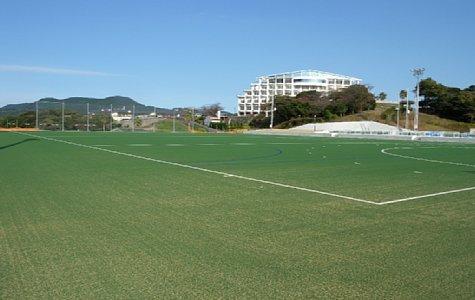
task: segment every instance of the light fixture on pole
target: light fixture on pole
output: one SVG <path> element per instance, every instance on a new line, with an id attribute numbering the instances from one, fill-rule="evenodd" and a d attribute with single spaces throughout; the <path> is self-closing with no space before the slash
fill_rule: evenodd
<path id="1" fill-rule="evenodd" d="M 417 80 L 416 94 L 414 108 L 414 130 L 417 131 L 418 129 L 419 121 L 418 123 L 419 115 L 419 110 L 420 90 L 420 79 L 423 75 L 425 68 L 415 68 L 411 70 L 411 71 L 416 78 Z"/>

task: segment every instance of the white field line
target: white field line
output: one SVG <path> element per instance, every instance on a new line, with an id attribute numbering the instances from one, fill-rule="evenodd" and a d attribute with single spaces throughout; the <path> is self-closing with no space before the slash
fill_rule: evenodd
<path id="1" fill-rule="evenodd" d="M 24 133 L 20 133 L 18 134 L 26 135 L 47 140 L 52 141 L 63 143 L 80 147 L 107 152 L 109 153 L 135 158 L 170 165 L 211 173 L 221 175 L 227 177 L 232 177 L 249 181 L 257 182 L 292 189 L 320 194 L 344 199 L 376 205 L 378 204 L 377 202 L 341 195 L 317 190 L 301 187 L 284 184 L 276 182 L 249 177 L 218 171 L 202 168 L 184 164 L 174 162 L 151 158 L 143 156 L 107 149 L 77 143 L 63 140 Z"/>
<path id="2" fill-rule="evenodd" d="M 461 166 L 465 166 L 475 168 L 475 165 L 468 164 L 456 162 L 443 161 L 437 160 L 428 159 L 398 154 L 387 152 L 388 150 L 399 149 L 401 149 L 398 147 L 392 147 L 394 148 L 389 148 L 383 149 L 380 151 L 384 154 L 393 156 L 398 157 L 423 161 L 435 163 L 446 164 L 456 165 Z M 404 148 L 407 149 L 411 149 L 409 148 Z"/>
<path id="3" fill-rule="evenodd" d="M 423 198 L 433 197 L 435 196 L 472 190 L 475 190 L 475 187 L 464 188 L 460 189 L 436 193 L 411 197 L 387 201 L 382 202 L 378 202 L 362 199 L 311 189 L 295 186 L 249 177 L 231 174 L 224 172 L 207 169 L 179 163 L 155 159 L 123 152 L 86 145 L 63 140 L 20 132 L 16 132 L 17 134 L 24 135 L 67 144 L 106 152 L 119 155 L 165 164 L 211 173 L 221 175 L 225 177 L 234 177 L 240 179 L 256 182 L 287 188 L 330 196 L 348 200 L 366 203 L 380 206 L 395 203 Z"/>
<path id="4" fill-rule="evenodd" d="M 436 193 L 419 196 L 404 198 L 393 200 L 383 202 L 375 203 L 378 205 L 383 205 L 413 200 L 424 198 L 431 197 L 448 194 L 461 192 L 466 191 L 475 190 L 475 187 L 467 187 L 469 188 L 465 188 L 447 191 Z"/>

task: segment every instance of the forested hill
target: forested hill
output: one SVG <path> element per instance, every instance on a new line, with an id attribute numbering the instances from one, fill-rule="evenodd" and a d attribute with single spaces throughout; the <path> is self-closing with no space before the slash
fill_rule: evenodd
<path id="1" fill-rule="evenodd" d="M 111 96 L 113 97 L 99 98 L 77 97 L 72 97 L 64 99 L 49 98 L 45 98 L 38 100 L 40 110 L 47 109 L 60 109 L 63 101 L 65 104 L 65 109 L 68 111 L 75 111 L 81 114 L 86 114 L 86 104 L 89 103 L 89 108 L 91 113 L 109 109 L 112 103 L 113 111 L 125 111 L 132 110 L 132 106 L 135 105 L 135 110 L 137 114 L 153 112 L 154 108 L 151 106 L 144 105 L 128 97 L 118 96 Z M 26 112 L 35 110 L 35 102 L 31 103 L 10 104 L 0 108 L 0 116 L 16 116 Z M 172 110 L 160 108 L 157 108 L 157 114 L 171 114 Z"/>

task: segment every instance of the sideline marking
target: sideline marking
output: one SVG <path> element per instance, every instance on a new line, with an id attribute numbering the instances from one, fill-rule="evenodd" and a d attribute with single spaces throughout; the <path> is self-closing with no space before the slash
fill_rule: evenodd
<path id="1" fill-rule="evenodd" d="M 270 142 L 272 143 L 267 143 L 265 144 L 274 145 L 297 145 L 310 144 L 312 143 L 307 143 L 287 142 L 289 143 L 281 142 Z"/>
<path id="2" fill-rule="evenodd" d="M 469 188 L 465 188 L 447 191 L 436 193 L 419 196 L 403 198 L 399 199 L 382 202 L 376 203 L 378 205 L 383 205 L 401 202 L 413 200 L 430 197 L 441 195 L 449 194 L 454 193 L 466 191 L 475 190 L 475 187 L 467 187 Z"/>
<path id="3" fill-rule="evenodd" d="M 14 132 L 19 134 L 43 139 L 67 144 L 111 153 L 155 162 L 165 164 L 201 171 L 225 176 L 229 177 L 233 177 L 245 180 L 267 184 L 282 187 L 303 191 L 311 192 L 344 199 L 375 205 L 383 206 L 384 205 L 430 197 L 466 191 L 475 190 L 475 187 L 471 187 L 435 193 L 386 201 L 382 202 L 378 202 L 356 198 L 312 189 L 295 186 L 264 180 L 239 175 L 197 167 L 189 165 L 156 159 L 146 157 L 113 150 L 66 141 L 22 132 Z"/>
<path id="4" fill-rule="evenodd" d="M 404 155 L 387 152 L 388 150 L 395 149 L 411 149 L 413 148 L 403 147 L 394 147 L 390 148 L 383 149 L 380 151 L 384 154 L 393 156 L 398 157 L 411 159 L 435 163 L 448 164 L 454 165 L 471 167 L 475 168 L 475 165 L 467 164 L 463 163 L 453 162 L 444 161 L 428 159 L 415 157 Z"/>

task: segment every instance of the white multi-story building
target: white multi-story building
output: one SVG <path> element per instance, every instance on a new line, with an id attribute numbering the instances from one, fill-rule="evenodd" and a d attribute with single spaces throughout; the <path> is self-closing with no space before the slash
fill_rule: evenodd
<path id="1" fill-rule="evenodd" d="M 238 96 L 238 115 L 242 115 L 257 114 L 261 113 L 263 104 L 270 103 L 275 95 L 281 95 L 294 96 L 302 92 L 314 90 L 321 92 L 328 92 L 334 90 L 338 90 L 356 84 L 362 84 L 362 80 L 358 78 L 326 72 L 314 70 L 303 70 L 298 71 L 258 77 L 256 81 L 252 83 L 249 89 L 245 90 L 243 94 Z"/>

